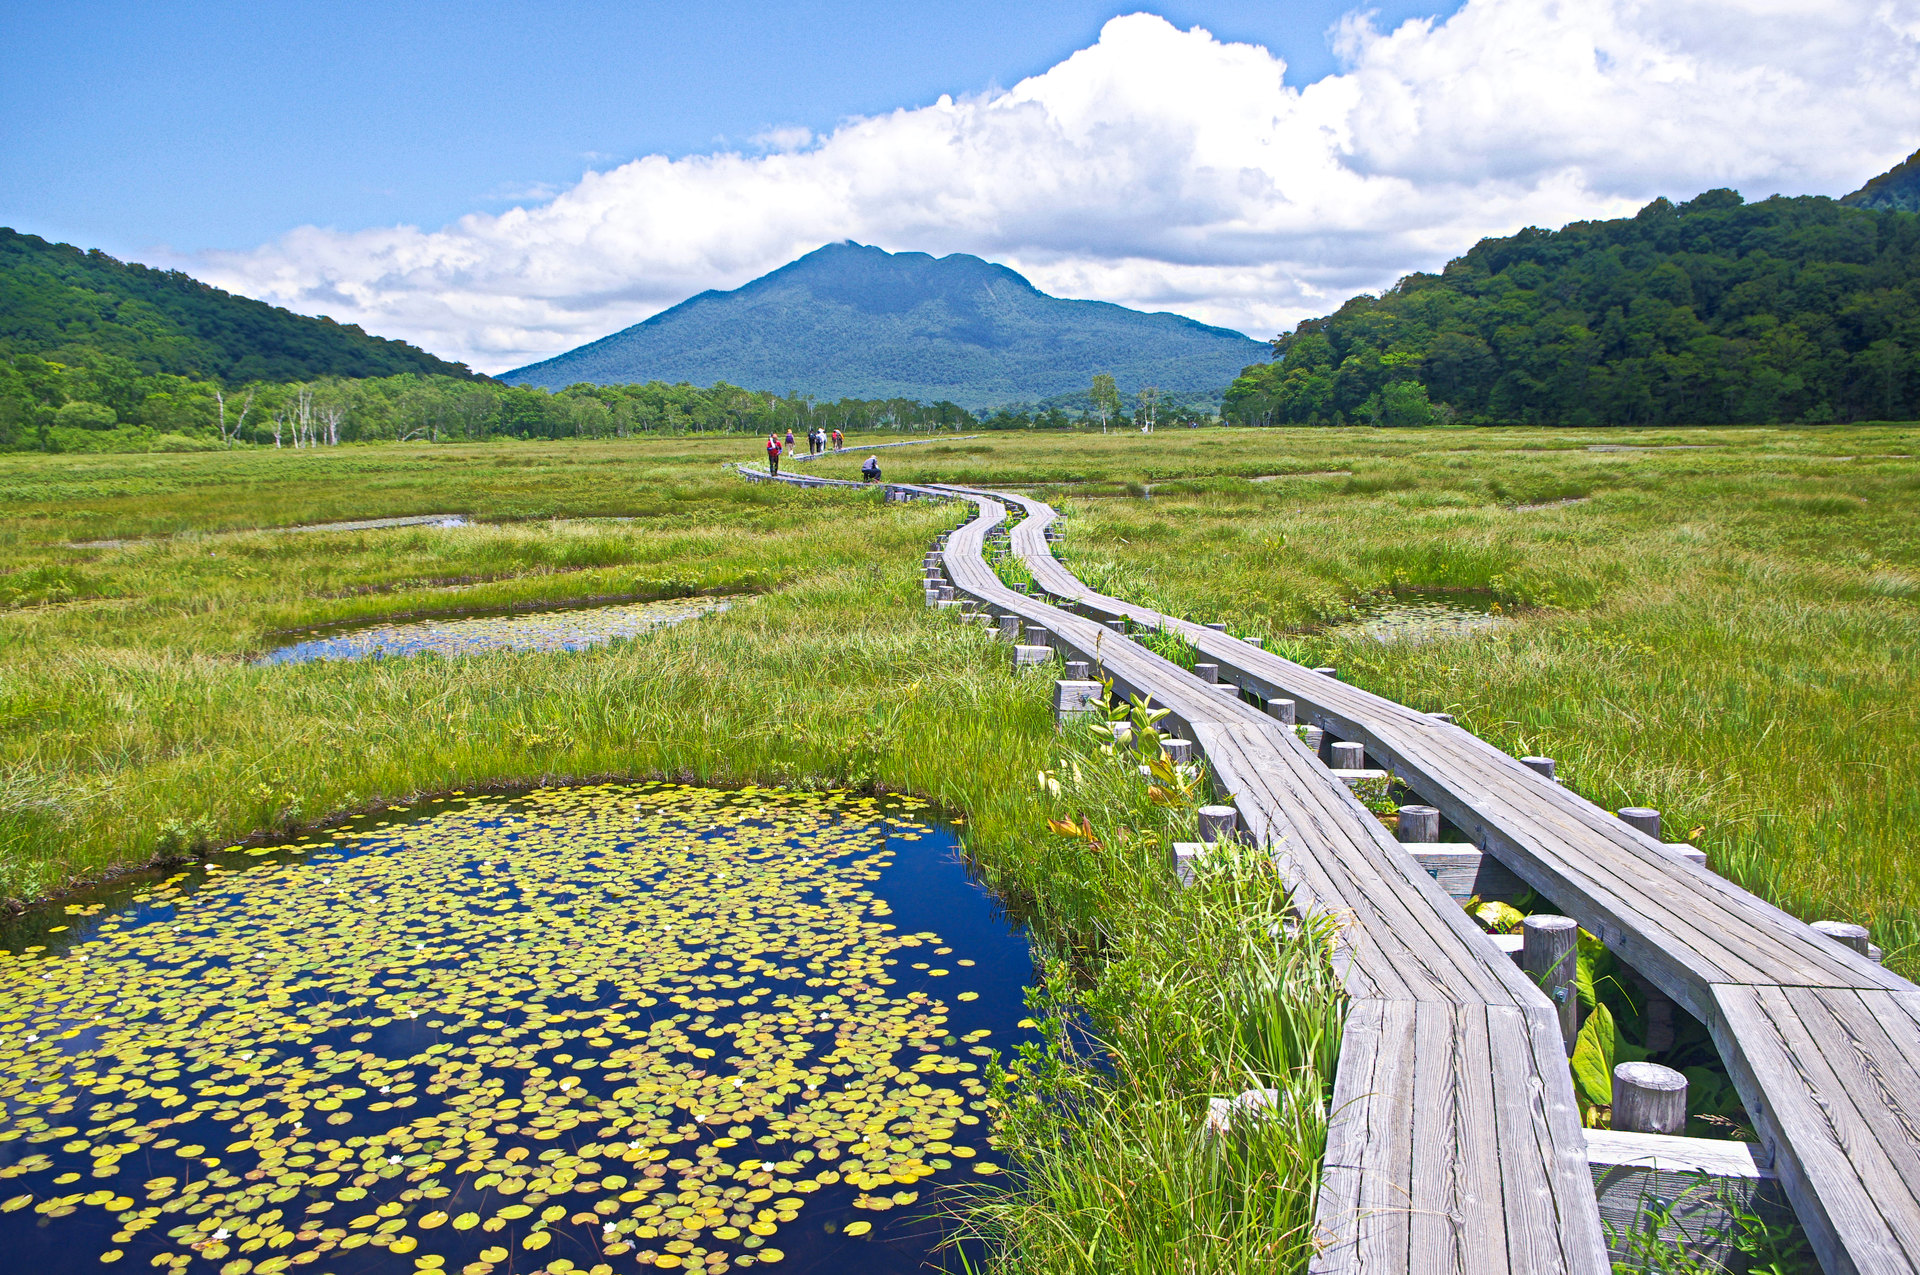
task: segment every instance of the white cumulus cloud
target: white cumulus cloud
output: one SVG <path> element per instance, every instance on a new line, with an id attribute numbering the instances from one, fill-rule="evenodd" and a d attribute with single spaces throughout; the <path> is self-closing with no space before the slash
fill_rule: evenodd
<path id="1" fill-rule="evenodd" d="M 196 265 L 213 282 L 305 312 L 323 312 L 495 372 L 551 355 L 634 323 L 705 288 L 731 288 L 826 242 L 850 238 L 895 250 L 975 253 L 1018 268 L 1047 292 L 1178 312 L 1264 337 L 1412 270 L 1435 268 L 1485 235 L 1631 211 L 1658 194 L 1682 198 L 1719 184 L 1748 193 L 1844 193 L 1920 145 L 1920 0 L 1470 0 L 1454 15 L 1382 31 L 1355 14 L 1334 32 L 1344 71 L 1296 89 L 1275 52 L 1139 13 L 1108 21 L 1095 44 L 1009 89 L 850 121 L 824 136 L 787 128 L 754 139 L 753 151 L 642 159 L 596 172 L 549 199 L 427 230 L 404 226 L 347 232 L 304 227 L 250 253 L 210 254 Z"/>

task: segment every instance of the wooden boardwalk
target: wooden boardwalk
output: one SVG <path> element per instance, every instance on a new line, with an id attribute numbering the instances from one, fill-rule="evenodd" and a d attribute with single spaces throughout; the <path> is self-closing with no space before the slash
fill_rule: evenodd
<path id="1" fill-rule="evenodd" d="M 1048 630 L 1058 649 L 1101 666 L 1121 692 L 1151 698 L 1205 755 L 1221 787 L 1233 793 L 1244 829 L 1271 849 L 1298 902 L 1344 920 L 1337 961 L 1350 999 L 1317 1223 L 1326 1245 L 1311 1269 L 1319 1272 L 1463 1272 L 1600 1275 L 1609 1268 L 1562 1040 L 1553 1005 L 1428 877 L 1289 728 L 1094 620 L 1006 588 L 983 558 L 983 537 L 1005 517 L 1000 500 L 963 489 L 903 486 L 905 492 L 971 499 L 977 516 L 950 535 L 942 558 L 954 588 L 992 610 Z M 1021 501 L 1031 515 L 1015 530 L 1017 548 L 1045 555 L 1046 506 Z M 800 486 L 830 485 L 830 480 L 801 478 Z"/>
<path id="2" fill-rule="evenodd" d="M 1497 859 L 1708 1027 L 1785 1190 L 1826 1271 L 1894 1274 L 1920 1271 L 1920 989 L 1695 863 L 1460 728 L 1322 675 L 1224 634 L 1093 593 L 1054 559 L 1039 525 L 1015 534 L 1015 549 L 1039 585 L 1083 613 L 1180 632 L 1229 680 L 1257 698 L 1291 697 L 1306 720 L 1337 738 L 1362 742 L 1368 754 Z M 1040 520 L 1053 512 L 1036 502 L 1010 496 Z"/>
<path id="3" fill-rule="evenodd" d="M 980 513 L 949 538 L 944 563 L 957 590 L 1050 632 L 1057 647 L 1102 666 L 1122 690 L 1153 697 L 1200 746 L 1249 830 L 1270 847 L 1303 901 L 1350 918 L 1340 960 L 1353 1005 L 1343 1050 L 1319 1221 L 1331 1241 L 1315 1271 L 1606 1270 L 1591 1186 L 1552 1007 L 1286 729 L 1240 697 L 1226 695 L 1108 628 L 1111 620 L 1182 633 L 1233 684 L 1256 699 L 1293 698 L 1304 721 L 1364 746 L 1373 763 L 1386 769 L 1708 1027 L 1803 1227 L 1828 1273 L 1920 1271 L 1920 989 L 1675 852 L 1458 727 L 1339 682 L 1213 630 L 1093 592 L 1054 559 L 1045 534 L 1054 511 L 1022 496 L 935 485 L 910 491 L 973 500 Z M 1012 548 L 1053 603 L 1005 589 L 981 556 L 982 539 L 1011 503 L 1028 515 L 1012 532 Z"/>

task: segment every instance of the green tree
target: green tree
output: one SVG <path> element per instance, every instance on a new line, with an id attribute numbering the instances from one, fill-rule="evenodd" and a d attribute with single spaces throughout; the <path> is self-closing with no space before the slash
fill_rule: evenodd
<path id="1" fill-rule="evenodd" d="M 1120 410 L 1121 402 L 1113 375 L 1104 372 L 1093 375 L 1090 397 L 1093 408 L 1100 421 L 1103 434 L 1107 432 L 1109 419 Z"/>
<path id="2" fill-rule="evenodd" d="M 111 429 L 117 424 L 117 415 L 112 407 L 100 403 L 84 401 L 64 403 L 54 414 L 54 423 L 57 427 L 96 430 Z"/>
<path id="3" fill-rule="evenodd" d="M 1402 428 L 1426 426 L 1434 421 L 1434 412 L 1426 387 L 1417 381 L 1402 381 L 1387 385 L 1380 391 L 1375 424 L 1392 428 Z"/>

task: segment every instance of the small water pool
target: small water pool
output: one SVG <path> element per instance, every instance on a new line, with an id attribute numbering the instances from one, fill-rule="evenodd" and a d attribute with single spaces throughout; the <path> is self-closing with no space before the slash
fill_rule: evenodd
<path id="1" fill-rule="evenodd" d="M 167 876 L 125 883 L 15 917 L 0 933 L 0 1238 L 16 1269 L 85 1272 L 100 1266 L 267 1275 L 311 1264 L 316 1272 L 459 1271 L 472 1275 L 753 1268 L 890 1273 L 922 1269 L 943 1235 L 942 1202 L 1001 1176 L 986 1140 L 984 1055 L 1018 1046 L 1031 959 L 1024 937 L 965 871 L 954 835 L 914 800 L 639 784 L 544 790 L 513 798 L 455 796 Z"/>
<path id="2" fill-rule="evenodd" d="M 342 628 L 275 649 L 256 662 L 266 664 L 411 655 L 429 653 L 450 656 L 498 651 L 542 652 L 569 651 L 631 637 L 729 608 L 730 603 L 723 599 L 698 597 L 537 611 L 516 611 L 401 622 L 379 622 Z"/>
<path id="3" fill-rule="evenodd" d="M 1342 638 L 1360 638 L 1385 643 L 1417 643 L 1457 639 L 1495 630 L 1511 622 L 1510 617 L 1501 613 L 1491 593 L 1435 590 L 1404 590 L 1362 606 L 1353 620 L 1327 627 L 1325 635 Z"/>

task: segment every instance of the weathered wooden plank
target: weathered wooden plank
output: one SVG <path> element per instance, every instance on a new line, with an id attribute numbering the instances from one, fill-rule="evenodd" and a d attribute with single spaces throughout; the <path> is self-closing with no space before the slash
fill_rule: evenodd
<path id="1" fill-rule="evenodd" d="M 1723 984 L 1716 988 L 1721 1008 L 1713 1023 L 1714 1037 L 1809 1242 L 1828 1274 L 1887 1275 L 1916 1270 L 1915 1254 L 1905 1251 L 1899 1234 L 1884 1215 L 1869 1180 L 1891 1171 L 1874 1149 L 1872 1132 L 1779 989 Z"/>
<path id="2" fill-rule="evenodd" d="M 1872 1140 L 1873 1154 L 1864 1157 L 1850 1148 L 1850 1161 L 1901 1243 L 1903 1252 L 1920 1266 L 1920 1069 L 1920 1035 L 1889 993 L 1848 989 L 1785 988 L 1762 990 L 1761 1000 L 1778 1019 L 1789 1013 L 1805 1028 L 1804 1039 L 1816 1047 L 1840 1091 L 1851 1099 Z"/>
<path id="3" fill-rule="evenodd" d="M 1366 1040 L 1371 1049 L 1355 1086 L 1343 1087 L 1337 1074 L 1333 1100 L 1337 1111 L 1352 1122 L 1345 1146 L 1351 1153 L 1342 1167 L 1352 1171 L 1353 1197 L 1323 1202 L 1345 1211 L 1331 1215 L 1326 1207 L 1317 1210 L 1317 1221 L 1335 1240 L 1309 1271 L 1342 1272 L 1409 1271 L 1434 1268 L 1415 1265 L 1410 1247 L 1414 1004 L 1406 1001 L 1371 1002 L 1378 1031 Z"/>
<path id="4" fill-rule="evenodd" d="M 1360 1215 L 1370 1108 L 1366 1099 L 1378 1089 L 1375 1074 L 1387 1002 L 1373 999 L 1354 999 L 1347 1008 L 1340 1056 L 1332 1094 L 1322 1180 L 1315 1204 L 1314 1232 L 1318 1250 L 1308 1269 L 1316 1275 L 1346 1275 L 1362 1269 L 1357 1221 Z"/>
<path id="5" fill-rule="evenodd" d="M 1487 1009 L 1493 1042 L 1495 1120 L 1501 1129 L 1502 1182 L 1510 1261 L 1517 1270 L 1564 1269 L 1608 1269 L 1572 1086 L 1542 1082 L 1566 1075 L 1564 1047 L 1558 1022 L 1550 1007 L 1516 1009 L 1494 1006 Z M 1579 1199 L 1566 1186 L 1570 1179 L 1580 1179 L 1586 1188 Z"/>
<path id="6" fill-rule="evenodd" d="M 1503 969 L 1479 946 L 1485 939 L 1431 883 L 1386 836 L 1384 829 L 1343 789 L 1309 776 L 1280 776 L 1295 781 L 1288 789 L 1290 813 L 1297 827 L 1329 828 L 1342 820 L 1361 834 L 1342 838 L 1344 871 L 1354 886 L 1341 900 L 1346 908 L 1370 914 L 1360 919 L 1382 945 L 1392 941 L 1401 956 L 1395 963 L 1405 977 L 1409 969 L 1417 970 L 1431 991 L 1448 999 L 1507 1000 L 1539 993 L 1508 967 Z M 1299 751 L 1296 758 L 1268 749 L 1269 763 L 1315 765 L 1289 733 L 1281 732 L 1280 745 Z"/>
<path id="7" fill-rule="evenodd" d="M 1476 1134 L 1475 1119 L 1491 1119 L 1491 1103 L 1483 1101 L 1491 1070 L 1491 1044 L 1485 1006 L 1426 1004 L 1417 1007 L 1412 1043 L 1417 1063 L 1412 1097 L 1413 1121 L 1410 1244 L 1416 1264 L 1425 1259 L 1432 1269 L 1497 1275 L 1508 1271 L 1504 1214 L 1495 1188 L 1502 1169 L 1494 1140 Z"/>

